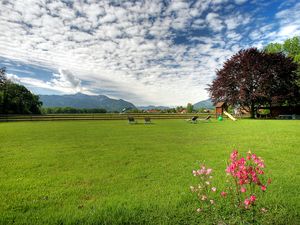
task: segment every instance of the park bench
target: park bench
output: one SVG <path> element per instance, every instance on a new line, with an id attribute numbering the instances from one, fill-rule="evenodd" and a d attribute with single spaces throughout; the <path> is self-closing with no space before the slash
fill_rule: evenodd
<path id="1" fill-rule="evenodd" d="M 128 123 L 131 124 L 136 124 L 137 122 L 134 118 L 134 117 L 129 116 L 128 119 Z"/>
<path id="2" fill-rule="evenodd" d="M 198 116 L 193 116 L 192 118 L 187 120 L 188 122 L 193 123 L 197 123 Z"/>
<path id="3" fill-rule="evenodd" d="M 292 115 L 280 115 L 279 114 L 278 119 L 294 119 L 294 116 Z"/>
<path id="4" fill-rule="evenodd" d="M 151 124 L 152 122 L 151 123 L 151 118 L 149 117 L 145 117 L 144 119 L 144 123 L 147 124 Z"/>
<path id="5" fill-rule="evenodd" d="M 202 119 L 198 119 L 198 120 L 206 122 L 210 122 L 211 120 L 211 116 L 209 114 L 206 118 Z"/>

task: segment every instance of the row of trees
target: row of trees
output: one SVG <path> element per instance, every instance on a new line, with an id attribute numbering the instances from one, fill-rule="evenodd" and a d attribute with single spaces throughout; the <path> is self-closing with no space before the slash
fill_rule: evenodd
<path id="1" fill-rule="evenodd" d="M 240 51 L 225 62 L 222 68 L 217 71 L 217 76 L 208 89 L 214 103 L 222 101 L 232 106 L 237 106 L 250 111 L 251 117 L 254 117 L 256 108 L 260 106 L 267 106 L 271 107 L 273 104 L 294 106 L 300 104 L 299 70 L 298 55 L 294 52 L 300 52 L 300 47 L 283 47 L 288 45 L 284 43 L 282 48 L 277 44 L 271 44 L 261 51 L 255 48 L 251 48 Z M 288 41 L 293 43 L 296 46 L 300 46 L 300 38 L 295 38 Z"/>
<path id="2" fill-rule="evenodd" d="M 107 113 L 107 111 L 106 109 L 98 108 L 81 108 L 63 107 L 53 107 L 49 108 L 41 108 L 42 114 L 63 114 L 68 113 L 73 114 L 73 113 L 77 114 L 92 113 Z"/>
<path id="3" fill-rule="evenodd" d="M 38 96 L 31 93 L 28 89 L 21 85 L 14 83 L 6 78 L 6 69 L 1 67 L 0 72 L 0 114 L 40 114 L 41 112 L 40 108 L 42 104 L 39 100 Z"/>

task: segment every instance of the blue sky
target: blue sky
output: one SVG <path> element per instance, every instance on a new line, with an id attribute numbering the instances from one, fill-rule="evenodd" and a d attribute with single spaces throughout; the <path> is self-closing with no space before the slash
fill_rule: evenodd
<path id="1" fill-rule="evenodd" d="M 271 42 L 281 42 L 286 39 L 300 34 L 300 2 L 292 0 L 281 1 L 233 0 L 164 1 L 156 0 L 135 1 L 61 0 L 1 0 L 0 5 L 0 66 L 6 66 L 9 78 L 24 85 L 37 94 L 71 94 L 79 92 L 87 94 L 104 94 L 114 98 L 122 98 L 130 101 L 137 105 L 185 105 L 189 102 L 194 103 L 209 97 L 205 89 L 215 76 L 215 71 L 222 66 L 223 62 L 239 50 L 253 46 L 260 48 Z"/>

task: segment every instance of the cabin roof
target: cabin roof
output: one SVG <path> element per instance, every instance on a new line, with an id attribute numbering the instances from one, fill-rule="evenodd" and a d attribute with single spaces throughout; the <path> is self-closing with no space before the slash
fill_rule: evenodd
<path id="1" fill-rule="evenodd" d="M 224 102 L 218 102 L 216 105 L 216 107 L 221 107 L 226 103 Z"/>

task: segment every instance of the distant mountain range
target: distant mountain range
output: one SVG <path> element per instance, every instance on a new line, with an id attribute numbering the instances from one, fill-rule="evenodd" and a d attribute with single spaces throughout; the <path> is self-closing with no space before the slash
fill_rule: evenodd
<path id="1" fill-rule="evenodd" d="M 194 109 L 198 109 L 202 108 L 209 109 L 213 109 L 215 108 L 211 100 L 212 99 L 206 99 L 208 100 L 204 100 L 194 104 L 193 107 L 194 105 Z"/>
<path id="2" fill-rule="evenodd" d="M 40 95 L 40 99 L 43 103 L 43 107 L 62 107 L 85 108 L 103 108 L 107 110 L 108 111 L 121 111 L 125 108 L 130 109 L 128 108 L 135 109 L 136 109 L 135 105 L 129 102 L 122 99 L 118 99 L 120 100 L 110 98 L 104 95 L 97 95 L 95 96 L 87 95 L 80 93 L 76 93 L 78 94 L 68 95 Z"/>
<path id="3" fill-rule="evenodd" d="M 138 109 L 143 110 L 160 109 L 158 110 L 170 109 L 170 107 L 164 106 L 155 106 L 151 105 L 147 106 L 139 106 L 137 107 L 133 104 L 120 98 L 119 100 L 110 98 L 104 95 L 94 95 L 96 96 L 87 95 L 80 93 L 70 95 L 40 95 L 40 99 L 43 103 L 43 107 L 61 107 L 84 108 L 102 108 L 108 111 L 116 111 L 120 112 L 124 109 Z M 206 108 L 207 109 L 213 109 L 214 105 L 210 99 L 208 99 L 194 104 L 194 109 Z"/>
<path id="4" fill-rule="evenodd" d="M 149 110 L 156 109 L 161 110 L 170 109 L 170 107 L 162 106 L 156 106 L 150 105 L 148 106 L 138 106 L 136 107 L 140 110 Z"/>

